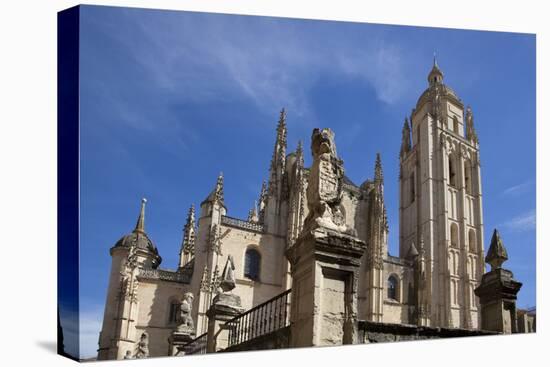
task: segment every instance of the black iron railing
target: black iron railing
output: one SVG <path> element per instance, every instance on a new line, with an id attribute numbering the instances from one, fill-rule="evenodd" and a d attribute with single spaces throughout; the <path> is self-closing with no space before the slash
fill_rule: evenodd
<path id="1" fill-rule="evenodd" d="M 200 335 L 190 342 L 182 346 L 181 349 L 184 353 L 185 355 L 202 354 L 206 354 L 207 352 L 207 333 L 203 333 L 205 334 Z"/>
<path id="2" fill-rule="evenodd" d="M 255 338 L 281 329 L 289 325 L 289 317 L 290 295 L 290 289 L 282 293 L 236 317 L 226 322 L 224 328 L 229 331 L 228 340 L 228 347 L 242 343 Z"/>

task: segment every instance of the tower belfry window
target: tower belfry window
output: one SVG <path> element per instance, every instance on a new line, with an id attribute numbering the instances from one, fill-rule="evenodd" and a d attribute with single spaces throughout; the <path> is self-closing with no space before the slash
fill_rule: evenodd
<path id="1" fill-rule="evenodd" d="M 449 185 L 455 187 L 456 187 L 456 174 L 453 161 L 452 156 L 449 156 L 448 160 L 449 178 Z"/>
<path id="2" fill-rule="evenodd" d="M 471 171 L 471 164 L 468 162 L 470 161 L 466 161 L 464 165 L 464 177 L 465 183 L 464 181 L 466 193 L 471 195 L 472 193 Z"/>

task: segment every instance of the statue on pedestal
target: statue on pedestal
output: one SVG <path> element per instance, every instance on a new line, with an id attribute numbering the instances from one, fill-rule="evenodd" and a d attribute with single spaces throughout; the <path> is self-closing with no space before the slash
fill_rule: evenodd
<path id="1" fill-rule="evenodd" d="M 217 290 L 218 294 L 214 297 L 213 302 L 214 303 L 222 304 L 231 307 L 241 308 L 241 300 L 239 296 L 235 295 L 231 292 L 236 286 L 235 277 L 235 268 L 234 261 L 232 255 L 228 255 L 226 263 L 222 272 L 220 281 L 219 286 Z"/>
<path id="2" fill-rule="evenodd" d="M 353 235 L 353 231 L 346 226 L 344 214 L 341 207 L 342 193 L 342 187 L 344 175 L 343 161 L 337 157 L 333 131 L 327 128 L 321 130 L 317 128 L 313 130 L 311 146 L 313 161 L 310 172 L 307 190 L 306 194 L 309 212 L 304 224 L 304 230 L 312 230 L 318 228 L 323 228 Z"/>
<path id="3" fill-rule="evenodd" d="M 176 329 L 176 332 L 181 333 L 186 333 L 192 335 L 196 334 L 195 333 L 193 320 L 191 316 L 192 306 L 194 298 L 193 294 L 190 291 L 184 294 L 182 302 L 179 309 L 180 313 L 180 322 Z"/>

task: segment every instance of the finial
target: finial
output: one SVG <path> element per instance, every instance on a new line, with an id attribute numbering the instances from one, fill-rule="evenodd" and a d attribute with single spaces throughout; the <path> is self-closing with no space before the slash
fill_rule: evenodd
<path id="1" fill-rule="evenodd" d="M 375 169 L 375 176 L 374 178 L 375 182 L 383 183 L 383 173 L 382 169 L 381 156 L 379 152 L 376 154 Z"/>
<path id="2" fill-rule="evenodd" d="M 215 200 L 223 205 L 224 201 L 224 194 L 223 190 L 224 180 L 223 172 L 220 172 L 219 177 L 218 175 L 215 191 Z"/>
<path id="3" fill-rule="evenodd" d="M 279 124 L 280 123 L 284 123 L 286 120 L 286 111 L 284 107 L 283 107 L 280 112 Z"/>
<path id="4" fill-rule="evenodd" d="M 303 143 L 301 139 L 298 142 L 297 148 L 296 150 L 298 156 L 298 153 L 301 154 L 303 153 Z"/>
<path id="5" fill-rule="evenodd" d="M 507 252 L 505 248 L 499 233 L 497 229 L 494 229 L 489 249 L 485 258 L 485 262 L 491 265 L 491 270 L 495 270 L 501 268 L 502 265 L 508 258 Z"/>
<path id="6" fill-rule="evenodd" d="M 258 201 L 254 200 L 254 206 L 249 210 L 247 220 L 250 222 L 258 222 L 257 205 L 258 207 L 257 202 Z"/>
<path id="7" fill-rule="evenodd" d="M 145 233 L 144 223 L 145 211 L 145 204 L 147 203 L 147 199 L 142 197 L 141 202 L 141 207 L 139 216 L 135 227 L 134 232 Z"/>
<path id="8" fill-rule="evenodd" d="M 434 51 L 433 66 L 428 76 L 428 81 L 430 86 L 432 86 L 438 83 L 442 83 L 443 79 L 443 74 L 438 65 L 435 53 Z"/>
<path id="9" fill-rule="evenodd" d="M 221 278 L 219 286 L 223 292 L 229 292 L 236 287 L 235 278 L 235 268 L 234 261 L 232 255 L 228 255 L 226 263 L 222 272 Z"/>

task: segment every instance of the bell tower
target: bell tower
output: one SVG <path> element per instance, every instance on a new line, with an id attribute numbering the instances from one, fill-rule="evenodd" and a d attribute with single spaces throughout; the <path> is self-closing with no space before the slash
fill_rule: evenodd
<path id="1" fill-rule="evenodd" d="M 483 235 L 482 196 L 479 157 L 479 142 L 474 128 L 473 115 L 470 107 L 465 109 L 463 103 L 452 89 L 443 83 L 443 74 L 434 57 L 433 65 L 428 77 L 428 87 L 421 95 L 409 118 L 405 118 L 402 134 L 399 181 L 400 194 L 399 219 L 400 257 L 406 257 L 412 243 L 425 258 L 424 280 L 418 290 L 417 319 L 422 325 L 445 327 L 480 328 L 479 303 L 474 294 L 484 272 L 483 257 Z"/>

